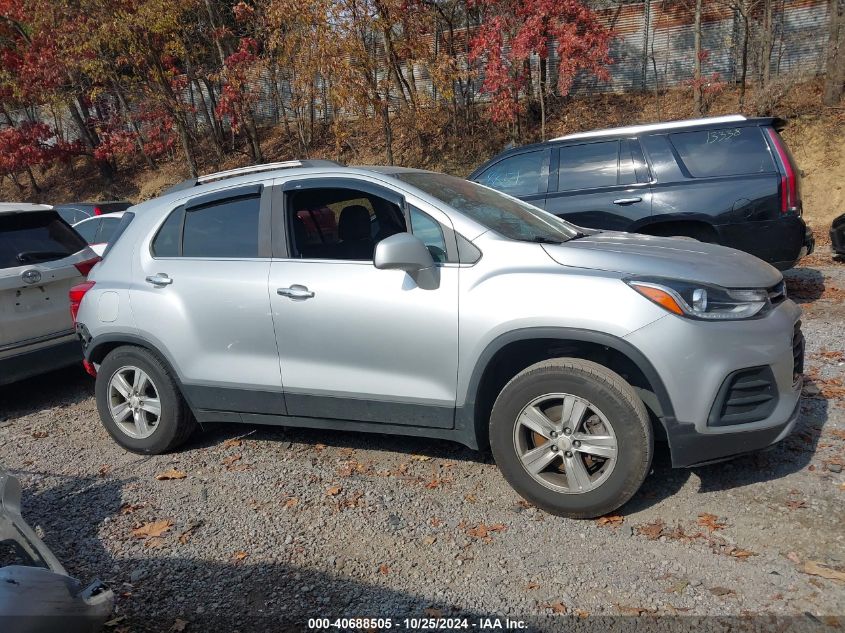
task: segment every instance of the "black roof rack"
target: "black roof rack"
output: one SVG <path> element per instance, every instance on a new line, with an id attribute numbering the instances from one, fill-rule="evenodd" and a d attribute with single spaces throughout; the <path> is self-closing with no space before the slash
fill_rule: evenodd
<path id="1" fill-rule="evenodd" d="M 206 183 L 249 174 L 290 168 L 343 166 L 340 162 L 329 160 L 295 160 L 262 164 L 238 168 L 209 174 L 185 180 L 166 189 L 162 195 L 188 189 Z"/>

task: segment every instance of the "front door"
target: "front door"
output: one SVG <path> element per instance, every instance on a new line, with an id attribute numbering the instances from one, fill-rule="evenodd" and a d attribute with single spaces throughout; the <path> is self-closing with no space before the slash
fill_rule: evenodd
<path id="1" fill-rule="evenodd" d="M 286 235 L 282 256 L 272 260 L 269 285 L 288 415 L 296 416 L 439 428 L 453 427 L 457 375 L 458 295 L 458 267 L 447 260 L 457 250 L 446 241 L 455 237 L 442 226 L 449 220 L 431 208 L 427 213 L 411 207 L 400 197 L 369 182 L 335 178 L 301 180 L 287 186 L 282 207 L 274 212 L 274 254 L 277 234 Z M 438 283 L 418 285 L 412 276 L 402 271 L 375 269 L 372 259 L 377 241 L 408 229 L 417 231 L 438 262 Z"/>

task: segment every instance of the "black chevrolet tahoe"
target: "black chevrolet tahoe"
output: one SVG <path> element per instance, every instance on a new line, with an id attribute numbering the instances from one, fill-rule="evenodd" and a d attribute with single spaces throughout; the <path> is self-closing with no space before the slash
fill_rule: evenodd
<path id="1" fill-rule="evenodd" d="M 509 149 L 478 167 L 468 178 L 519 198 L 583 227 L 666 236 L 684 236 L 736 248 L 752 254 L 783 270 L 791 267 L 814 249 L 814 237 L 802 218 L 800 171 L 779 132 L 787 123 L 774 117 L 754 118 L 732 115 L 649 125 L 640 125 L 572 134 L 546 142 Z"/>

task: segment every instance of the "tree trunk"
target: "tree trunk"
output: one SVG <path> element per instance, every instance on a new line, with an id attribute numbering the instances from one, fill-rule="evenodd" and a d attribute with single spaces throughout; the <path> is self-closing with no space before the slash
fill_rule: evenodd
<path id="1" fill-rule="evenodd" d="M 744 108 L 746 93 L 748 56 L 750 33 L 749 19 L 747 14 L 742 14 L 743 24 L 743 38 L 741 59 L 740 78 L 739 108 L 740 112 Z"/>
<path id="2" fill-rule="evenodd" d="M 773 32 L 773 10 L 774 0 L 764 0 L 763 14 L 761 64 L 761 87 L 767 86 L 771 79 L 771 57 L 774 39 Z"/>
<path id="3" fill-rule="evenodd" d="M 546 141 L 546 86 L 547 72 L 546 68 L 547 58 L 539 58 L 539 98 L 541 114 L 541 141 Z"/>
<path id="4" fill-rule="evenodd" d="M 701 77 L 701 33 L 702 11 L 702 0 L 696 0 L 695 7 L 694 36 L 694 66 L 693 89 L 694 113 L 699 116 L 703 116 L 703 107 Z"/>
<path id="5" fill-rule="evenodd" d="M 845 0 L 828 0 L 829 16 L 829 38 L 827 47 L 826 72 L 823 99 L 823 103 L 828 106 L 838 105 L 843 95 L 843 85 L 845 81 L 845 14 Z"/>
<path id="6" fill-rule="evenodd" d="M 93 151 L 99 144 L 98 140 L 89 127 L 86 122 L 86 117 L 83 116 L 84 109 L 80 98 L 68 100 L 68 108 L 72 118 L 78 130 L 81 140 L 90 153 L 93 155 Z M 114 177 L 114 172 L 111 166 L 105 161 L 95 161 L 102 177 L 111 182 Z"/>

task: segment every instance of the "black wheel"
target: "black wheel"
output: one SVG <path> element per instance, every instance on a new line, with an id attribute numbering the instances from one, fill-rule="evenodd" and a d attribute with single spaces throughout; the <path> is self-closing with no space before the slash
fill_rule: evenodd
<path id="1" fill-rule="evenodd" d="M 631 498 L 640 487 L 650 469 L 653 451 L 653 435 L 647 411 L 630 385 L 616 373 L 594 362 L 570 358 L 557 358 L 537 363 L 520 372 L 503 388 L 494 405 L 490 421 L 490 442 L 493 455 L 504 477 L 519 494 L 537 506 L 553 514 L 575 518 L 590 518 L 600 516 L 617 509 Z"/>
<path id="2" fill-rule="evenodd" d="M 124 346 L 115 349 L 106 356 L 98 370 L 95 390 L 98 409 L 102 423 L 111 436 L 123 447 L 133 452 L 148 454 L 160 454 L 170 451 L 186 441 L 194 429 L 196 423 L 175 382 L 162 362 L 146 349 L 134 346 Z"/>

